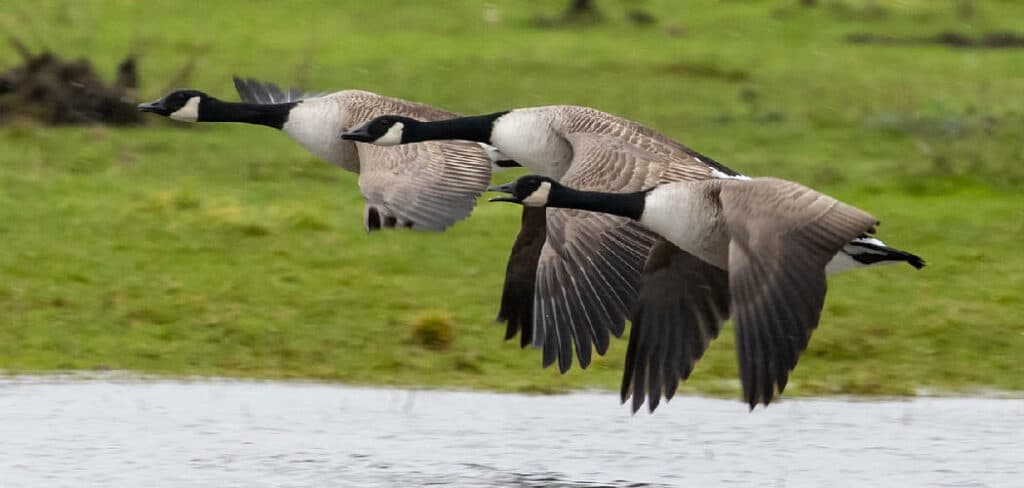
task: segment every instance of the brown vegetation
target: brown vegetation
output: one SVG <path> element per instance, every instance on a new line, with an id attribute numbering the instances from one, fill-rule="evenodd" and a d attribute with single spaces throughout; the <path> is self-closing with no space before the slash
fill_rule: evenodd
<path id="1" fill-rule="evenodd" d="M 106 85 L 94 71 L 90 62 L 86 59 L 66 60 L 51 52 L 32 53 L 19 41 L 13 38 L 8 41 L 21 56 L 23 63 L 0 74 L 0 125 L 19 119 L 29 119 L 46 124 L 57 125 L 102 123 L 117 125 L 142 124 L 142 118 L 137 110 L 135 97 L 138 81 L 134 56 L 127 56 L 118 67 L 115 83 Z"/>

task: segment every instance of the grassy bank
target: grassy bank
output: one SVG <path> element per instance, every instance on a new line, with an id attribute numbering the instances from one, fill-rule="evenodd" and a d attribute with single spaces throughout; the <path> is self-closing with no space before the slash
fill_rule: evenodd
<path id="1" fill-rule="evenodd" d="M 231 73 L 285 82 L 299 80 L 311 89 L 364 88 L 472 113 L 536 104 L 569 103 L 589 105 L 644 122 L 741 171 L 796 179 L 868 210 L 883 220 L 880 237 L 929 260 L 925 271 L 894 267 L 834 276 L 822 321 L 786 392 L 791 395 L 833 393 L 903 394 L 922 388 L 965 390 L 984 388 L 1024 389 L 1024 302 L 1024 258 L 1019 251 L 1024 223 L 1024 79 L 1017 74 L 1022 50 L 976 50 L 924 44 L 864 45 L 844 42 L 854 32 L 909 36 L 954 30 L 973 35 L 1010 28 L 1024 13 L 1018 2 L 978 1 L 969 17 L 950 2 L 860 2 L 852 0 L 799 8 L 798 2 L 642 2 L 600 2 L 608 23 L 593 28 L 536 28 L 533 19 L 558 13 L 538 1 L 495 6 L 483 1 L 452 2 L 442 17 L 434 7 L 395 1 L 308 4 L 298 9 L 285 2 L 194 4 L 170 2 L 13 2 L 0 13 L 0 26 L 35 47 L 48 46 L 67 56 L 87 55 L 108 73 L 129 49 L 139 50 L 144 98 L 154 98 L 192 52 L 197 55 L 190 86 L 231 99 Z M 493 325 L 506 256 L 518 224 L 517 208 L 485 204 L 444 235 L 401 232 L 364 234 L 355 177 L 328 166 L 270 129 L 226 125 L 186 128 L 156 123 L 142 129 L 46 128 L 25 123 L 0 129 L 0 368 L 15 372 L 115 368 L 154 373 L 313 378 L 365 383 L 474 387 L 522 391 L 617 387 L 626 343 L 619 341 L 588 370 L 561 375 L 539 369 L 539 354 L 501 341 L 503 329 Z M 713 346 L 683 390 L 733 395 L 738 389 L 731 328 Z M 454 341 L 444 352 L 422 347 L 411 338 L 414 323 L 443 320 L 454 329 Z M 635 5 L 654 13 L 658 25 L 641 28 L 623 19 Z M 14 51 L 0 51 L 0 66 L 18 62 Z"/>

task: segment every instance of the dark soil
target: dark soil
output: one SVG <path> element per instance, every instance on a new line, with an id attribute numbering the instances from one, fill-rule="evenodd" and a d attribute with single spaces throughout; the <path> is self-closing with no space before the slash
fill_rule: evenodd
<path id="1" fill-rule="evenodd" d="M 57 125 L 89 124 L 100 123 L 116 125 L 141 124 L 143 120 L 136 107 L 136 91 L 138 81 L 134 56 L 129 56 L 119 65 L 114 83 L 108 86 L 94 71 L 90 62 L 86 59 L 66 60 L 51 52 L 32 53 L 19 41 L 10 38 L 10 43 L 21 55 L 23 63 L 0 73 L 0 125 L 19 119 L 30 119 L 44 124 Z"/>
<path id="2" fill-rule="evenodd" d="M 974 37 L 954 32 L 943 32 L 931 36 L 915 37 L 902 37 L 865 33 L 856 33 L 848 36 L 846 41 L 854 43 L 892 45 L 923 44 L 933 44 L 964 48 L 1019 48 L 1024 47 L 1024 36 L 1013 32 L 994 32 L 984 34 L 978 37 Z"/>

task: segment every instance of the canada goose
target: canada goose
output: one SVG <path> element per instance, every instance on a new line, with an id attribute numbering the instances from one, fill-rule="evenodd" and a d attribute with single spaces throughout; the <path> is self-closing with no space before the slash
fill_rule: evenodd
<path id="1" fill-rule="evenodd" d="M 632 395 L 632 410 L 637 411 L 646 399 L 652 413 L 663 396 L 671 400 L 680 380 L 684 381 L 730 314 L 734 310 L 737 350 L 744 397 L 752 410 L 757 403 L 769 404 L 777 389 L 780 394 L 819 320 L 825 296 L 827 265 L 851 240 L 873 233 L 878 221 L 869 214 L 799 184 L 774 178 L 756 178 L 749 180 L 719 179 L 662 184 L 644 191 L 621 193 L 582 191 L 569 188 L 548 177 L 529 175 L 509 184 L 488 189 L 510 194 L 491 201 L 509 201 L 528 207 L 566 208 L 606 213 L 634 220 L 660 236 L 646 263 L 634 311 L 621 392 L 623 403 Z M 924 264 L 916 255 L 910 263 L 919 268 Z"/>
<path id="2" fill-rule="evenodd" d="M 548 366 L 557 359 L 562 373 L 571 366 L 573 347 L 583 368 L 590 364 L 592 343 L 600 355 L 606 351 L 609 332 L 620 337 L 630 308 L 636 300 L 638 281 L 656 237 L 634 221 L 611 215 L 556 208 L 546 210 L 524 208 L 522 228 L 510 255 L 498 319 L 507 321 L 506 338 L 522 330 L 521 344 L 532 343 L 543 348 L 543 366 Z M 380 116 L 345 134 L 341 138 L 381 145 L 392 145 L 443 139 L 464 139 L 491 145 L 532 172 L 551 177 L 570 187 L 607 192 L 629 192 L 677 181 L 696 181 L 717 178 L 748 178 L 643 125 L 590 108 L 564 105 L 516 109 L 492 114 L 426 122 L 395 115 Z M 866 237 L 851 240 L 828 266 L 835 271 L 879 263 L 902 261 L 912 262 L 917 257 L 888 247 L 876 239 Z"/>
<path id="3" fill-rule="evenodd" d="M 234 77 L 234 83 L 243 103 L 225 102 L 197 90 L 177 90 L 156 101 L 139 105 L 140 110 L 187 122 L 238 122 L 268 126 L 280 130 L 318 157 L 359 175 L 359 185 L 366 202 L 364 210 L 364 228 L 368 231 L 389 227 L 410 227 L 414 229 L 440 231 L 469 215 L 479 196 L 490 182 L 492 162 L 500 166 L 513 165 L 494 150 L 489 155 L 480 145 L 461 141 L 436 142 L 403 148 L 388 148 L 360 145 L 337 139 L 337 133 L 385 113 L 399 113 L 429 120 L 455 117 L 452 113 L 425 105 L 358 90 L 345 90 L 327 94 L 304 95 L 295 90 L 283 91 L 275 85 Z"/>

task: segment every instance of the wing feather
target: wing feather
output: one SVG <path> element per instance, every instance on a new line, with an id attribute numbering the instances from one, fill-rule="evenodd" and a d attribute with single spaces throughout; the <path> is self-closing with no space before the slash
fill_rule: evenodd
<path id="1" fill-rule="evenodd" d="M 547 214 L 546 240 L 540 253 L 536 283 L 544 283 L 534 293 L 534 344 L 540 346 L 566 333 L 577 334 L 587 330 L 601 355 L 606 351 L 605 338 L 609 335 L 620 336 L 636 300 L 639 280 L 656 236 L 636 222 L 616 216 L 550 207 Z M 617 192 L 636 191 L 669 181 L 709 179 L 712 168 L 677 143 L 668 144 L 653 137 L 656 133 L 635 130 L 636 125 L 624 128 L 598 121 L 580 129 L 596 132 L 574 132 L 566 135 L 574 150 L 573 161 L 569 171 L 561 179 L 563 184 L 579 189 Z M 582 317 L 591 320 L 587 328 L 559 322 Z M 543 312 L 555 309 L 554 301 L 569 300 L 562 315 Z M 584 368 L 590 364 L 591 355 L 577 352 L 580 366 Z M 556 358 L 563 372 L 571 366 L 571 358 Z M 555 291 L 574 285 L 576 293 L 566 294 Z M 646 365 L 634 374 L 648 375 Z M 548 356 L 543 364 L 551 364 L 555 360 Z M 631 388 L 647 389 L 639 384 Z M 656 367 L 654 374 L 662 374 Z"/>
<path id="2" fill-rule="evenodd" d="M 653 412 L 662 397 L 669 399 L 674 395 L 680 381 L 688 378 L 695 364 L 703 355 L 712 339 L 716 337 L 728 316 L 730 303 L 728 273 L 695 257 L 663 239 L 659 239 L 653 247 L 644 269 L 637 302 L 632 318 L 633 325 L 627 350 L 626 366 L 621 391 L 623 403 L 632 395 L 634 413 L 647 400 L 649 409 Z M 637 372 L 646 374 L 646 381 Z"/>
<path id="3" fill-rule="evenodd" d="M 295 102 L 301 100 L 319 97 L 324 93 L 306 93 L 294 88 L 289 88 L 286 93 L 276 84 L 269 82 L 263 82 L 250 78 L 242 78 L 237 76 L 233 76 L 234 86 L 242 101 L 247 103 L 264 104 L 273 104 Z"/>
<path id="4" fill-rule="evenodd" d="M 368 206 L 380 208 L 405 227 L 421 230 L 440 231 L 469 216 L 491 179 L 492 164 L 485 151 L 478 144 L 465 141 L 429 141 L 421 143 L 385 147 L 368 144 L 356 144 L 359 157 L 359 185 Z M 453 117 L 457 114 L 426 105 L 350 89 L 342 94 L 351 113 L 348 123 L 354 127 L 379 115 L 394 114 L 426 120 L 435 120 Z"/>
<path id="5" fill-rule="evenodd" d="M 524 348 L 532 342 L 533 298 L 535 287 L 537 265 L 546 235 L 546 210 L 542 208 L 523 206 L 520 230 L 514 243 L 506 267 L 506 276 L 497 321 L 506 323 L 505 340 L 513 338 L 520 332 L 520 345 Z"/>
<path id="6" fill-rule="evenodd" d="M 735 312 L 738 357 L 745 402 L 752 408 L 759 403 L 766 405 L 784 389 L 801 353 L 807 346 L 812 332 L 818 325 L 827 287 L 825 265 L 850 240 L 872 229 L 878 223 L 871 215 L 795 183 L 766 177 L 749 182 L 723 184 L 721 196 L 725 221 L 730 238 L 729 251 L 729 284 Z"/>

